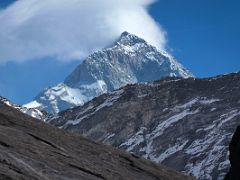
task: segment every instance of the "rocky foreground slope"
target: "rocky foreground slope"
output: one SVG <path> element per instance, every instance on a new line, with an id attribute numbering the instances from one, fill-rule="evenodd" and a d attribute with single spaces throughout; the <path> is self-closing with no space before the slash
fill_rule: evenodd
<path id="1" fill-rule="evenodd" d="M 74 133 L 82 134 L 93 139 L 128 151 L 165 165 L 187 174 L 192 175 L 201 180 L 219 180 L 223 179 L 229 168 L 228 153 L 228 145 L 235 129 L 240 123 L 240 73 L 233 73 L 212 78 L 199 79 L 191 78 L 187 79 L 175 78 L 168 78 L 158 81 L 152 83 L 129 85 L 111 93 L 106 94 L 94 99 L 85 105 L 81 107 L 74 108 L 61 113 L 57 117 L 47 120 L 50 124 Z"/>
<path id="2" fill-rule="evenodd" d="M 23 114 L 18 110 L 6 105 L 2 102 L 0 102 L 0 180 L 16 180 L 21 179 L 32 180 L 55 180 L 113 180 L 117 179 L 126 180 L 158 180 L 179 180 L 192 179 L 185 176 L 161 166 L 161 167 L 148 161 L 114 149 L 110 147 L 99 144 L 79 136 L 74 135 L 61 131 L 27 115 Z"/>
<path id="3" fill-rule="evenodd" d="M 94 53 L 88 57 L 66 78 L 64 82 L 57 85 L 57 86 L 48 88 L 44 90 L 36 97 L 34 101 L 26 105 L 27 108 L 33 108 L 37 107 L 49 113 L 56 113 L 69 108 L 81 105 L 102 94 L 117 89 L 126 85 L 141 82 L 145 82 L 157 80 L 167 76 L 176 76 L 185 78 L 193 76 L 190 72 L 179 63 L 170 55 L 165 52 L 161 51 L 147 43 L 146 41 L 138 37 L 127 32 L 124 32 L 116 42 L 110 47 Z"/>

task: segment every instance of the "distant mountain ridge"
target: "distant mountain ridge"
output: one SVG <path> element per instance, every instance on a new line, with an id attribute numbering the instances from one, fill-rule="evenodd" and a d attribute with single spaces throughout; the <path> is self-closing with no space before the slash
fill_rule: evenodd
<path id="1" fill-rule="evenodd" d="M 37 107 L 46 111 L 54 114 L 66 109 L 81 105 L 100 95 L 110 91 L 112 91 L 128 84 L 132 84 L 157 80 L 167 76 L 172 76 L 187 78 L 193 76 L 189 71 L 180 64 L 170 55 L 163 51 L 161 51 L 150 45 L 144 40 L 127 32 L 124 32 L 112 47 L 101 50 L 103 51 L 98 51 L 92 54 L 88 57 L 67 77 L 63 83 L 61 83 L 54 87 L 45 89 L 36 97 L 34 101 L 24 106 L 27 107 Z"/>
<path id="2" fill-rule="evenodd" d="M 151 83 L 128 85 L 115 91 L 100 96 L 82 106 L 67 110 L 59 113 L 57 117 L 46 121 L 55 126 L 73 133 L 77 133 L 93 139 L 128 151 L 165 165 L 195 177 L 199 180 L 223 180 L 230 166 L 228 158 L 228 145 L 235 129 L 240 123 L 240 73 L 232 73 L 215 77 L 202 79 L 192 78 L 185 79 L 177 77 L 167 78 Z"/>

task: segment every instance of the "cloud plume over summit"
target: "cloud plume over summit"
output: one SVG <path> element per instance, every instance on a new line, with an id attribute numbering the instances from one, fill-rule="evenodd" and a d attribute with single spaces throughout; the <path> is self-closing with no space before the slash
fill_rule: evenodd
<path id="1" fill-rule="evenodd" d="M 127 31 L 143 38 L 151 44 L 163 49 L 166 42 L 165 33 L 157 22 L 155 22 L 148 12 L 148 7 L 155 1 L 151 0 L 135 0 L 133 1 L 125 0 L 52 0 L 18 0 L 7 8 L 0 11 L 0 63 L 11 61 L 17 61 L 19 62 L 47 57 L 54 57 L 60 60 L 65 60 L 80 59 L 86 56 L 93 51 L 107 46 L 120 36 L 123 31 Z"/>

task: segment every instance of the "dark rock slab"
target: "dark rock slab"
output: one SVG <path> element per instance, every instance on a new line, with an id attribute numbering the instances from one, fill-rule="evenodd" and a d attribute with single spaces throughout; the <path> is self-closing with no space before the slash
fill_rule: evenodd
<path id="1" fill-rule="evenodd" d="M 3 180 L 56 180 L 131 180 L 158 180 L 179 180 L 192 179 L 181 174 L 143 159 L 95 142 L 79 136 L 73 135 L 48 125 L 21 113 L 17 110 L 0 103 L 0 179 Z"/>

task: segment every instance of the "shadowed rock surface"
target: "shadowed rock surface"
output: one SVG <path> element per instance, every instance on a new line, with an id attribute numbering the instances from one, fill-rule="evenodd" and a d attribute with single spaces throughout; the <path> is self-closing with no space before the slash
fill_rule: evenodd
<path id="1" fill-rule="evenodd" d="M 190 178 L 168 169 L 164 167 L 161 167 L 148 161 L 112 148 L 107 146 L 101 145 L 92 141 L 79 136 L 72 135 L 50 126 L 28 116 L 0 101 L 0 180 L 16 180 L 20 179 L 33 180 L 55 180 L 112 180 L 117 179 L 122 180 L 126 179 L 137 180 L 179 180 L 192 179 Z"/>
<path id="2" fill-rule="evenodd" d="M 191 78 L 187 79 L 175 78 L 169 78 L 151 83 L 130 85 L 113 92 L 106 94 L 94 99 L 82 107 L 74 108 L 61 113 L 56 117 L 49 120 L 49 123 L 60 128 L 89 137 L 97 141 L 112 145 L 112 146 L 123 149 L 156 162 L 161 163 L 174 169 L 196 177 L 197 179 L 206 180 L 223 180 L 229 169 L 228 150 L 228 145 L 235 128 L 240 124 L 239 120 L 240 112 L 240 73 L 231 73 L 233 74 L 224 75 L 211 78 L 199 79 Z"/>
<path id="3" fill-rule="evenodd" d="M 232 138 L 231 142 L 229 146 L 230 155 L 229 157 L 231 165 L 231 167 L 229 173 L 226 175 L 225 180 L 239 180 L 240 178 L 240 125 L 235 132 Z"/>

